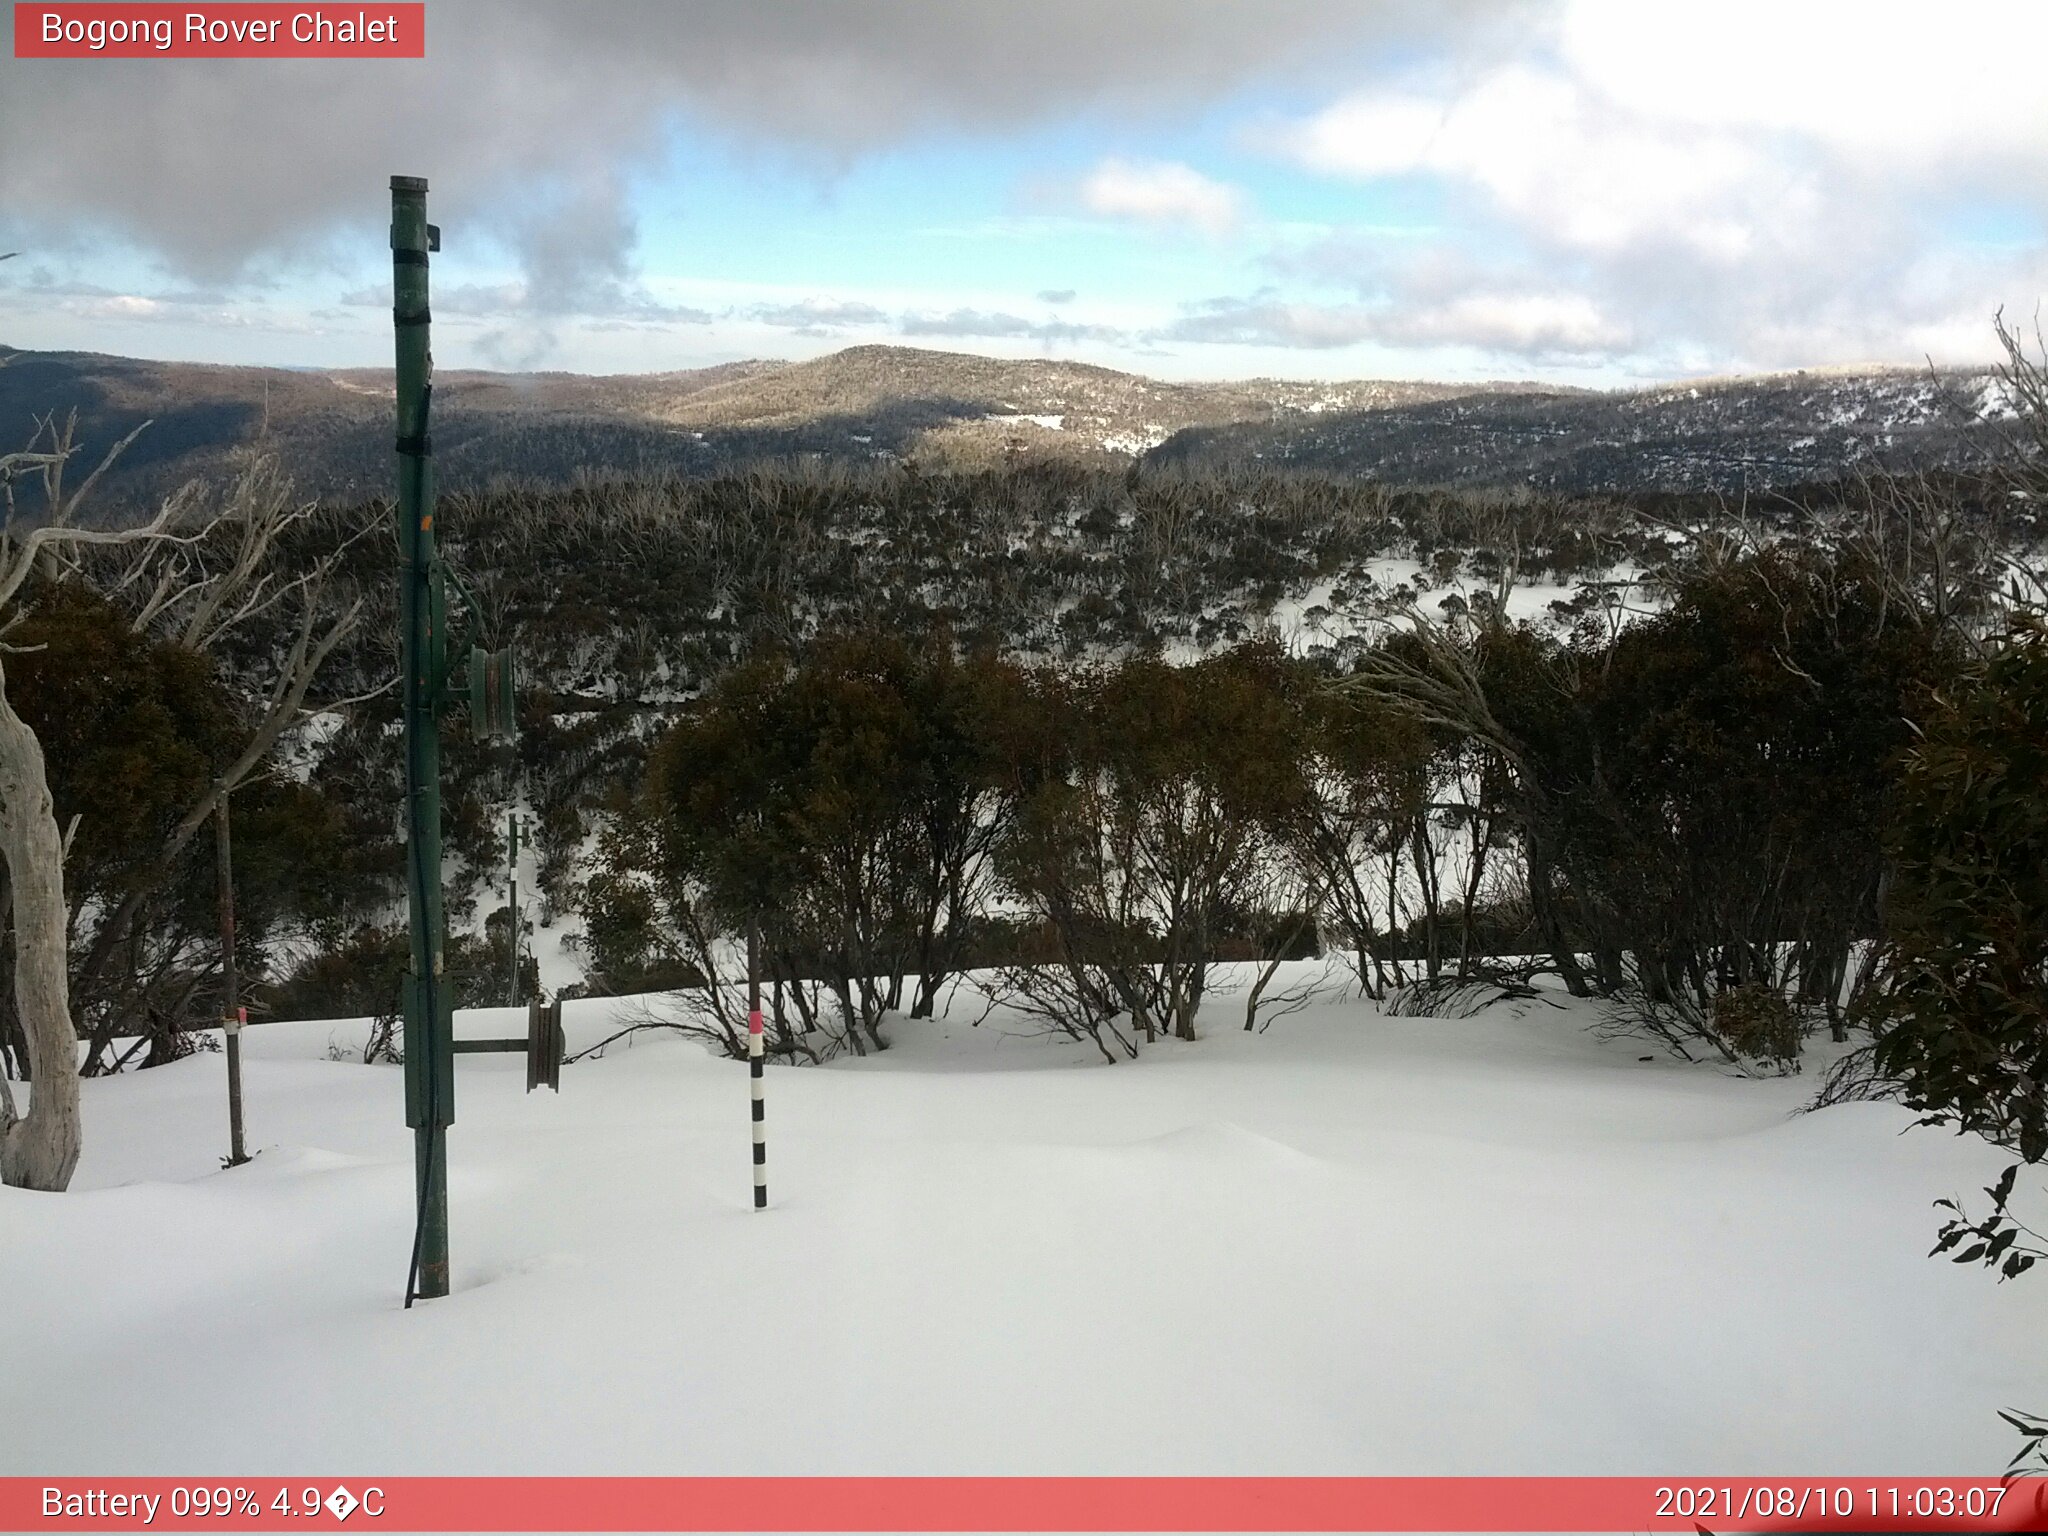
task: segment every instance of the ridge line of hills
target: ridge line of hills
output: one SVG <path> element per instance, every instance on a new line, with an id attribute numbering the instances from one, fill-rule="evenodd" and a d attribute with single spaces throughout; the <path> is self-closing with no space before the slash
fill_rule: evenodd
<path id="1" fill-rule="evenodd" d="M 867 344 L 801 362 L 752 360 L 640 375 L 442 371 L 436 378 L 434 430 L 441 486 L 454 491 L 518 478 L 560 484 L 585 476 L 707 475 L 793 457 L 971 467 L 1049 458 L 1104 467 L 1265 468 L 1420 485 L 1517 485 L 1561 493 L 1741 490 L 1828 479 L 1873 468 L 1963 467 L 1986 451 L 2001 401 L 1990 370 L 1822 369 L 1601 391 L 1520 381 L 1164 381 L 1090 364 Z M 238 449 L 262 440 L 279 453 L 304 493 L 336 501 L 381 495 L 388 480 L 390 371 L 305 369 L 160 362 L 89 353 L 0 349 L 0 442 L 25 441 L 37 413 L 78 411 L 86 453 L 153 420 L 104 487 L 102 509 L 132 510 L 194 476 L 218 472 Z"/>

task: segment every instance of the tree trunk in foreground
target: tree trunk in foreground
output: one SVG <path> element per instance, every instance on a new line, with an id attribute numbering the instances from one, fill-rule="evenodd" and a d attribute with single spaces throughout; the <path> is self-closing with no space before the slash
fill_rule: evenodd
<path id="1" fill-rule="evenodd" d="M 65 1190 L 79 1158 L 81 1139 L 77 1041 L 69 1011 L 62 847 L 40 745 L 31 728 L 15 713 L 0 684 L 0 856 L 5 858 L 13 907 L 16 1006 L 27 1046 L 32 1087 L 27 1115 L 17 1118 L 0 1107 L 0 1184 L 44 1191 Z"/>

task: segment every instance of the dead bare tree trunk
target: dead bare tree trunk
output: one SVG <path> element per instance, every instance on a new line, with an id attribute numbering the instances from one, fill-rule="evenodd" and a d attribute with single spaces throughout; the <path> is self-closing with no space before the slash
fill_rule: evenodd
<path id="1" fill-rule="evenodd" d="M 69 1010 L 62 848 L 40 742 L 7 701 L 0 679 L 0 852 L 8 872 L 15 942 L 14 978 L 16 1005 L 26 1043 L 32 1085 L 27 1114 L 17 1116 L 11 1096 L 0 1107 L 0 1184 L 43 1191 L 63 1191 L 68 1185 L 81 1151 L 80 1099 L 76 1037 Z"/>
<path id="2" fill-rule="evenodd" d="M 20 1114 L 11 1093 L 0 1094 L 0 1184 L 52 1192 L 67 1189 L 82 1146 L 77 1040 L 69 1005 L 67 908 L 63 887 L 65 836 L 59 831 L 40 741 L 6 698 L 4 673 L 0 673 L 0 858 L 6 865 L 13 921 L 15 1002 L 31 1080 L 28 1112 Z M 113 447 L 76 493 L 63 493 L 63 471 L 74 451 L 75 414 L 62 429 L 44 417 L 26 451 L 0 455 L 0 613 L 4 613 L 33 573 L 62 549 L 163 539 L 181 504 L 174 496 L 147 526 L 129 530 L 87 530 L 68 526 L 83 497 L 143 429 L 138 427 Z M 49 514 L 45 524 L 24 534 L 15 532 L 16 482 L 40 479 Z"/>

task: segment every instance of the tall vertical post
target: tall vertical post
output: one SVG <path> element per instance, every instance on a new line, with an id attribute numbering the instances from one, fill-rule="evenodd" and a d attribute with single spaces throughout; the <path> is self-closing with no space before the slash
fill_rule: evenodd
<path id="1" fill-rule="evenodd" d="M 768 1199 L 765 1139 L 764 1068 L 764 1021 L 761 1004 L 758 919 L 750 920 L 747 945 L 747 959 L 749 978 L 749 1055 L 754 1187 L 754 1209 L 766 1209 Z"/>
<path id="2" fill-rule="evenodd" d="M 510 967 L 508 1005 L 516 1006 L 519 1000 L 521 926 L 517 880 L 520 823 L 516 809 L 508 813 L 509 879 L 509 935 Z"/>
<path id="3" fill-rule="evenodd" d="M 245 1017 L 239 1001 L 239 988 L 228 796 L 222 795 L 216 810 L 216 854 L 219 918 L 223 963 L 223 1017 L 228 1084 L 230 1151 L 227 1166 L 237 1166 L 249 1161 L 244 1138 L 240 1029 Z"/>
<path id="4" fill-rule="evenodd" d="M 397 502 L 410 955 L 404 995 L 408 1124 L 414 1129 L 417 1203 L 414 1249 L 406 1299 L 445 1297 L 449 1289 L 446 1128 L 453 1118 L 452 1012 L 445 974 L 445 934 L 442 914 L 438 715 L 446 667 L 445 603 L 433 528 L 434 502 L 429 432 L 431 377 L 428 253 L 438 242 L 426 219 L 424 178 L 391 177 L 396 385 Z"/>

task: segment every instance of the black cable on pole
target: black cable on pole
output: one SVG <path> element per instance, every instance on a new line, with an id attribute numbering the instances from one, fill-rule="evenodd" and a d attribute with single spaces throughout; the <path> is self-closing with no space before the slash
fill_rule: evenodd
<path id="1" fill-rule="evenodd" d="M 427 1213 L 427 1191 L 431 1186 L 433 1146 L 430 1138 L 428 1149 L 427 1179 L 420 1180 L 417 1195 L 415 1229 L 410 1256 L 403 1309 L 409 1310 L 417 1298 L 417 1284 Z M 431 1088 L 435 1064 L 431 1059 L 434 1053 L 430 1050 L 427 1069 Z M 403 1012 L 404 980 L 401 972 L 399 991 L 399 1012 Z"/>
<path id="2" fill-rule="evenodd" d="M 427 883 L 413 802 L 417 799 L 422 776 L 417 743 L 407 740 L 407 859 L 412 902 L 416 911 L 427 911 Z M 419 978 L 423 1027 L 414 1048 L 425 1049 L 424 1078 L 429 1118 L 440 1104 L 438 1081 L 438 1054 L 433 1045 L 434 1032 L 438 1025 L 438 981 L 430 955 L 428 971 Z M 433 1186 L 436 1137 L 428 1135 L 425 1165 L 417 1178 L 415 1231 L 409 1262 L 404 1309 L 410 1310 L 418 1296 L 418 1284 L 430 1191 Z M 420 558 L 420 531 L 417 525 L 409 529 L 411 579 L 422 590 L 414 597 L 415 604 L 426 600 L 431 581 Z M 422 403 L 422 421 L 424 426 L 430 402 L 430 387 Z M 415 477 L 421 474 L 420 460 L 415 456 L 410 467 Z M 414 666 L 422 665 L 426 658 L 415 655 Z"/>

